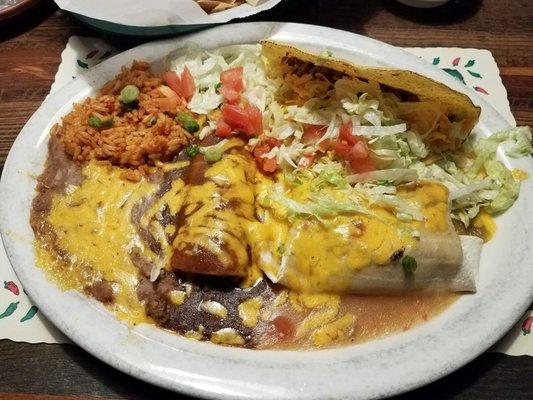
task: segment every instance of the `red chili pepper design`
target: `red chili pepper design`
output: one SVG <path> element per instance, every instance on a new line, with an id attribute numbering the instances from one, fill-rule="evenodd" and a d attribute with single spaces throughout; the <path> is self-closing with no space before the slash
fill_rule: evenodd
<path id="1" fill-rule="evenodd" d="M 20 293 L 18 286 L 12 281 L 4 281 L 4 288 L 8 290 L 14 294 L 18 296 Z"/>
<path id="2" fill-rule="evenodd" d="M 533 324 L 533 316 L 530 316 L 526 318 L 523 323 L 521 329 L 524 336 L 531 333 L 531 329 Z"/>
<path id="3" fill-rule="evenodd" d="M 93 57 L 100 51 L 96 49 L 90 52 L 86 55 L 86 58 L 89 59 L 93 58 Z"/>
<path id="4" fill-rule="evenodd" d="M 484 88 L 477 86 L 473 88 L 475 89 L 473 90 L 477 90 L 476 91 L 487 95 L 489 94 Z"/>

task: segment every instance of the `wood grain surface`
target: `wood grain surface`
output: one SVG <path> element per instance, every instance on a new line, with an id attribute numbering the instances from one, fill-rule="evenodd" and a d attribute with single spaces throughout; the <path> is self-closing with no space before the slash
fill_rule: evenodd
<path id="1" fill-rule="evenodd" d="M 500 68 L 503 82 L 508 91 L 511 108 L 519 124 L 533 125 L 533 6 L 531 0 L 452 0 L 445 6 L 432 10 L 420 10 L 403 6 L 391 0 L 286 0 L 271 11 L 249 19 L 251 21 L 274 20 L 316 24 L 345 30 L 369 36 L 399 46 L 437 46 L 486 48 L 492 52 Z M 98 32 L 84 26 L 71 16 L 58 10 L 52 1 L 48 0 L 10 21 L 0 24 L 0 167 L 18 133 L 48 93 L 60 60 L 60 55 L 70 35 L 99 36 Z M 0 400 L 9 399 L 60 400 L 66 397 L 51 397 L 47 395 L 101 398 L 156 399 L 176 399 L 185 397 L 164 391 L 125 375 L 102 363 L 79 348 L 71 345 L 33 345 L 0 340 Z M 531 357 L 513 357 L 492 353 L 486 353 L 458 371 L 432 384 L 397 398 L 436 399 L 533 399 L 533 362 Z M 104 38 L 123 49 L 139 44 L 138 40 L 110 37 Z"/>
<path id="2" fill-rule="evenodd" d="M 18 393 L 70 396 L 87 396 L 103 398 L 142 400 L 146 399 L 169 400 L 174 399 L 193 400 L 189 397 L 175 394 L 147 384 L 126 375 L 104 364 L 74 345 L 58 345 L 15 343 L 5 340 L 0 342 L 0 393 Z M 533 362 L 530 356 L 514 357 L 496 353 L 485 353 L 466 366 L 444 378 L 417 390 L 397 397 L 393 400 L 423 399 L 428 400 L 450 399 L 495 400 L 531 400 L 533 396 Z"/>

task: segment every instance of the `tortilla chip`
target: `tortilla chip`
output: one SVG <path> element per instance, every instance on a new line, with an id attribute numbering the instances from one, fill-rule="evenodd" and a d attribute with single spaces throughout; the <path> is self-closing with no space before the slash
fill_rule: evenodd
<path id="1" fill-rule="evenodd" d="M 226 10 L 240 5 L 244 3 L 244 0 L 196 0 L 197 4 L 201 6 L 203 10 L 209 14 Z"/>

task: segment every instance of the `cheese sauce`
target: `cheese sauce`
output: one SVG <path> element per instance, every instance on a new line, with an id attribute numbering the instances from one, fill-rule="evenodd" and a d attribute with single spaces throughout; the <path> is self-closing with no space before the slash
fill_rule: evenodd
<path id="1" fill-rule="evenodd" d="M 184 205 L 185 222 L 180 228 L 173 245 L 177 252 L 173 261 L 173 265 L 178 268 L 193 272 L 203 260 L 196 260 L 193 256 L 201 250 L 208 262 L 216 257 L 216 269 L 213 265 L 213 272 L 222 272 L 221 275 L 235 275 L 244 276 L 250 263 L 244 232 L 247 223 L 254 218 L 254 203 L 253 180 L 255 169 L 255 162 L 242 154 L 227 154 L 220 161 L 215 163 L 204 172 L 205 182 L 201 184 L 191 184 L 186 189 L 186 201 Z M 189 265 L 192 261 L 196 265 Z"/>
<path id="2" fill-rule="evenodd" d="M 131 209 L 136 202 L 155 191 L 156 186 L 144 180 L 134 183 L 120 179 L 120 170 L 92 163 L 83 169 L 84 180 L 80 187 L 67 189 L 67 194 L 54 198 L 48 221 L 52 225 L 57 236 L 56 246 L 72 256 L 71 273 L 55 276 L 64 288 L 83 289 L 87 284 L 87 280 L 104 279 L 112 284 L 115 295 L 115 300 L 111 307 L 118 317 L 135 324 L 147 320 L 143 305 L 137 300 L 136 287 L 138 283 L 137 268 L 132 264 L 127 250 L 136 247 L 144 254 L 154 255 L 143 244 L 131 223 Z M 78 266 L 90 266 L 90 277 L 78 277 L 78 272 L 84 270 Z M 48 265 L 45 255 L 39 250 L 37 262 L 41 265 Z"/>
<path id="3" fill-rule="evenodd" d="M 325 347 L 367 340 L 414 326 L 438 313 L 454 300 L 456 296 L 447 294 L 391 296 L 357 296 L 306 292 L 306 288 L 318 286 L 332 271 L 342 269 L 342 260 L 351 260 L 350 268 L 359 269 L 371 264 L 387 263 L 392 253 L 399 248 L 417 247 L 417 237 L 411 233 L 422 228 L 420 221 L 399 222 L 388 208 L 363 202 L 376 217 L 360 215 L 355 218 L 340 214 L 328 227 L 306 221 L 288 224 L 284 209 L 266 201 L 267 190 L 272 181 L 255 170 L 255 164 L 237 152 L 225 155 L 222 160 L 209 166 L 205 173 L 206 180 L 199 184 L 188 184 L 180 177 L 171 180 L 163 193 L 159 183 L 143 177 L 139 182 L 124 181 L 121 169 L 91 162 L 82 169 L 83 181 L 53 195 L 50 209 L 43 220 L 54 234 L 36 237 L 37 262 L 61 288 L 85 291 L 96 282 L 105 281 L 112 285 L 114 299 L 105 305 L 119 318 L 131 324 L 154 323 L 175 330 L 187 337 L 221 344 L 265 348 L 292 348 Z M 202 287 L 211 288 L 209 281 L 199 286 L 186 277 L 162 282 L 158 271 L 169 271 L 173 252 L 180 249 L 183 242 L 193 242 L 206 247 L 226 262 L 235 261 L 246 266 L 246 273 L 232 284 L 232 289 L 214 287 L 205 292 Z M 420 206 L 426 220 L 424 229 L 438 230 L 447 224 L 442 215 L 447 192 L 440 186 L 428 183 L 400 189 L 401 196 L 407 201 Z M 262 272 L 275 274 L 276 262 L 280 262 L 284 253 L 295 255 L 300 273 L 290 278 L 302 291 L 288 290 L 265 280 Z M 131 253 L 141 256 L 151 267 L 150 276 L 156 293 L 168 286 L 158 299 L 170 315 L 170 323 L 165 323 L 152 299 L 149 308 L 138 290 L 142 284 L 153 287 L 132 260 Z M 176 231 L 175 223 L 162 224 L 164 210 L 174 219 L 184 210 L 191 215 L 188 224 L 199 228 Z M 159 165 L 165 173 L 190 167 L 188 162 Z M 309 188 L 303 185 L 291 194 L 299 201 L 307 196 Z M 239 211 L 217 206 L 238 198 Z M 140 229 L 154 239 L 152 244 L 141 236 Z M 136 223 L 133 217 L 139 207 L 142 211 Z M 251 247 L 252 261 L 244 242 Z M 174 272 L 163 273 L 165 280 Z M 257 200 L 262 207 L 253 209 Z M 227 247 L 216 246 L 222 240 Z M 254 220 L 257 212 L 262 222 Z M 218 241 L 209 236 L 214 231 Z M 216 218 L 210 219 L 215 208 Z"/>
<path id="4" fill-rule="evenodd" d="M 334 286 L 337 292 L 348 288 L 351 277 L 350 272 L 374 265 L 388 264 L 396 251 L 416 248 L 418 244 L 417 232 L 421 230 L 432 232 L 446 232 L 450 226 L 448 211 L 448 191 L 443 185 L 427 182 L 401 186 L 398 190 L 398 196 L 412 206 L 420 209 L 424 218 L 423 222 L 413 220 L 406 222 L 399 219 L 387 205 L 378 204 L 363 196 L 359 199 L 364 210 L 356 216 L 340 214 L 324 223 L 314 220 L 289 216 L 284 206 L 270 199 L 272 184 L 270 180 L 263 179 L 257 187 L 258 209 L 260 221 L 251 223 L 248 232 L 255 263 L 275 282 L 280 281 L 292 288 L 303 292 L 318 291 L 327 284 L 328 288 Z M 310 183 L 305 182 L 294 188 L 286 188 L 286 197 L 303 203 L 311 194 Z M 337 197 L 340 202 L 351 201 L 340 191 L 335 191 L 325 188 L 321 193 Z"/>

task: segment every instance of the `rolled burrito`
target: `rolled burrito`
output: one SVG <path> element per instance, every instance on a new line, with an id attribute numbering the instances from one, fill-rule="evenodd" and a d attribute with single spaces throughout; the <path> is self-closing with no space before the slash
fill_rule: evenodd
<path id="1" fill-rule="evenodd" d="M 421 213 L 419 220 L 406 221 L 405 217 L 391 211 L 387 203 L 376 199 L 361 201 L 360 207 L 348 212 L 344 211 L 330 218 L 318 219 L 287 212 L 286 204 L 294 205 L 275 194 L 263 196 L 262 209 L 257 212 L 263 222 L 255 225 L 250 232 L 254 261 L 272 281 L 298 291 L 309 292 L 390 293 L 416 290 L 475 291 L 482 239 L 469 236 L 458 237 L 451 222 L 447 189 L 439 183 L 419 181 L 415 184 L 398 186 L 398 199 Z M 307 195 L 290 193 L 289 197 L 292 202 Z"/>
<path id="2" fill-rule="evenodd" d="M 178 217 L 178 233 L 173 243 L 174 251 L 171 263 L 172 268 L 186 272 L 209 275 L 226 276 L 245 276 L 250 263 L 244 227 L 246 223 L 254 218 L 253 176 L 256 170 L 255 164 L 251 157 L 243 152 L 239 152 L 238 148 L 233 148 L 231 152 L 225 153 L 220 161 L 209 165 L 202 154 L 198 154 L 193 161 L 185 178 L 187 189 L 186 199 Z"/>

